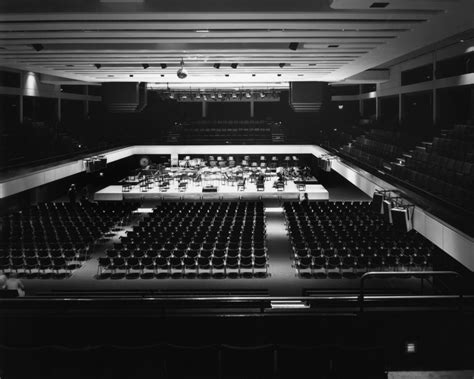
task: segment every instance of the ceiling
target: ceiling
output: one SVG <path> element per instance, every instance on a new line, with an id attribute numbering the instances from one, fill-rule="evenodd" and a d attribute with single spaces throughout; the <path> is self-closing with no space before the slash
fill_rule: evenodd
<path id="1" fill-rule="evenodd" d="M 159 0 L 0 0 L 0 65 L 52 75 L 57 77 L 90 82 L 123 81 L 144 81 L 163 85 L 199 86 L 203 83 L 226 86 L 282 86 L 291 81 L 340 81 L 398 58 L 453 35 L 474 27 L 474 0 L 332 0 L 175 0 L 166 2 Z M 176 74 L 182 58 L 189 74 L 186 79 L 179 79 Z M 289 43 L 299 43 L 296 50 L 289 49 Z M 230 68 L 231 63 L 238 63 L 237 68 Z M 145 70 L 143 64 L 150 65 Z"/>

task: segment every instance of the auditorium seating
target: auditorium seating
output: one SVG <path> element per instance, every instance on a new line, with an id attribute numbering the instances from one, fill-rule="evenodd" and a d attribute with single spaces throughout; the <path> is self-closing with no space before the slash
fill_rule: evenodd
<path id="1" fill-rule="evenodd" d="M 369 202 L 328 202 L 294 203 L 289 202 L 284 204 L 288 233 L 292 244 L 294 264 L 298 274 L 302 276 L 346 276 L 352 276 L 369 271 L 382 270 L 426 270 L 432 268 L 433 258 L 437 248 L 422 236 L 413 230 L 407 233 L 399 231 L 385 221 L 381 215 L 373 212 Z"/>
<path id="2" fill-rule="evenodd" d="M 427 142 L 406 154 L 399 162 L 392 164 L 392 171 L 393 175 L 422 189 L 471 211 L 474 209 L 474 126 L 464 125 L 456 125 L 452 130 L 444 131 L 442 137 L 435 137 L 431 142 Z"/>
<path id="3" fill-rule="evenodd" d="M 84 203 L 78 204 L 58 202 L 42 203 L 4 217 L 2 235 L 2 242 L 0 246 L 0 271 L 14 271 L 24 275 L 33 274 L 39 277 L 48 277 L 52 274 L 63 275 L 70 274 L 72 269 L 79 267 L 84 260 L 88 258 L 88 253 L 93 243 L 107 233 L 118 223 L 122 223 L 136 205 L 129 203 L 116 202 L 94 203 Z"/>
<path id="4" fill-rule="evenodd" d="M 395 132 L 378 129 L 373 129 L 366 133 L 358 137 L 351 143 L 342 147 L 341 152 L 350 156 L 356 160 L 379 169 L 383 169 L 392 162 L 402 155 L 404 151 L 414 146 L 418 140 L 416 136 L 411 136 L 405 133 Z"/>
<path id="5" fill-rule="evenodd" d="M 265 121 L 261 120 L 200 120 L 183 124 L 179 130 L 179 142 L 192 144 L 209 143 L 252 143 L 257 144 L 272 143 L 272 126 Z M 175 128 L 171 133 L 177 133 Z"/>
<path id="6" fill-rule="evenodd" d="M 219 203 L 163 203 L 156 208 L 151 215 L 143 220 L 112 249 L 106 252 L 106 257 L 99 258 L 99 277 L 109 274 L 113 277 L 133 276 L 146 278 L 191 277 L 266 277 L 268 268 L 268 260 L 265 237 L 266 235 L 263 202 L 243 202 L 235 203 L 221 202 Z"/>

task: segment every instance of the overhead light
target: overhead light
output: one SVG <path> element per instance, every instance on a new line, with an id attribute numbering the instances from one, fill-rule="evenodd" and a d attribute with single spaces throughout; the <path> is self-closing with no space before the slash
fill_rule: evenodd
<path id="1" fill-rule="evenodd" d="M 245 98 L 251 98 L 251 93 L 250 92 L 246 92 L 245 96 L 247 97 Z"/>
<path id="2" fill-rule="evenodd" d="M 279 67 L 282 68 L 285 66 L 285 63 L 279 63 Z"/>
<path id="3" fill-rule="evenodd" d="M 252 74 L 252 77 L 255 77 L 256 75 L 257 74 Z"/>
<path id="4" fill-rule="evenodd" d="M 197 33 L 209 33 L 209 30 L 207 29 L 199 29 L 194 31 Z"/>
<path id="5" fill-rule="evenodd" d="M 339 104 L 338 107 L 339 110 L 341 110 L 345 107 L 344 106 L 343 104 Z"/>
<path id="6" fill-rule="evenodd" d="M 145 63 L 146 64 L 142 64 L 143 69 L 147 69 L 151 66 L 150 65 Z"/>
<path id="7" fill-rule="evenodd" d="M 162 69 L 166 69 L 167 68 L 167 64 L 165 63 L 161 63 L 160 65 Z"/>
<path id="8" fill-rule="evenodd" d="M 225 74 L 226 77 L 229 77 L 229 74 Z"/>
<path id="9" fill-rule="evenodd" d="M 182 58 L 180 63 L 181 67 L 177 70 L 177 74 L 178 78 L 183 79 L 185 79 L 188 75 L 187 71 L 184 67 L 184 61 Z"/>
<path id="10" fill-rule="evenodd" d="M 160 74 L 161 78 L 162 77 L 166 76 L 164 74 Z"/>
<path id="11" fill-rule="evenodd" d="M 237 98 L 237 94 L 235 93 L 236 92 L 232 93 L 232 98 L 235 99 Z"/>
<path id="12" fill-rule="evenodd" d="M 98 69 L 99 69 L 103 66 L 100 64 L 94 64 L 94 66 Z"/>
<path id="13" fill-rule="evenodd" d="M 282 77 L 281 76 L 280 72 L 279 74 L 277 74 L 278 77 Z"/>
<path id="14" fill-rule="evenodd" d="M 44 46 L 41 44 L 32 44 L 32 46 L 36 51 L 40 51 L 44 49 Z"/>
<path id="15" fill-rule="evenodd" d="M 265 93 L 261 92 L 260 94 L 260 98 L 265 98 Z"/>
<path id="16" fill-rule="evenodd" d="M 337 44 L 332 44 L 328 45 L 328 48 L 337 48 L 340 46 Z"/>
<path id="17" fill-rule="evenodd" d="M 389 4 L 389 2 L 375 2 L 370 5 L 370 8 L 386 8 Z"/>
<path id="18" fill-rule="evenodd" d="M 216 63 L 212 66 L 216 69 L 219 69 L 220 67 L 220 63 Z"/>
<path id="19" fill-rule="evenodd" d="M 232 69 L 236 69 L 238 65 L 238 63 L 232 63 L 231 66 Z"/>
<path id="20" fill-rule="evenodd" d="M 129 77 L 134 77 L 134 75 L 132 74 L 130 74 Z"/>
<path id="21" fill-rule="evenodd" d="M 299 43 L 297 42 L 291 42 L 289 45 L 289 49 L 295 51 L 298 49 Z"/>

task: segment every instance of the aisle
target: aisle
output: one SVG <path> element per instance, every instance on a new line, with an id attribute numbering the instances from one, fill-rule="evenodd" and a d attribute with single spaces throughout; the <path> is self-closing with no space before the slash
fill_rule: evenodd
<path id="1" fill-rule="evenodd" d="M 265 208 L 267 243 L 269 258 L 269 271 L 271 274 L 272 287 L 270 289 L 270 294 L 280 296 L 296 296 L 301 295 L 301 289 L 300 285 L 295 285 L 295 270 L 291 267 L 292 261 L 290 258 L 291 247 L 287 233 L 284 212 L 282 206 L 267 206 Z"/>

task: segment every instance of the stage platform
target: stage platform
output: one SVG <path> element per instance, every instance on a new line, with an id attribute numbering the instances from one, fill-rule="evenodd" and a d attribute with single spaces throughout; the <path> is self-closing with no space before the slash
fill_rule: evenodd
<path id="1" fill-rule="evenodd" d="M 309 201 L 325 200 L 329 200 L 329 193 L 322 185 L 316 184 L 312 184 L 306 185 L 305 191 L 299 191 L 296 185 L 293 181 L 289 181 L 282 192 L 273 187 L 273 181 L 266 181 L 264 191 L 257 191 L 256 183 L 248 183 L 243 191 L 238 191 L 237 186 L 227 185 L 214 185 L 218 188 L 216 192 L 203 192 L 203 185 L 197 185 L 193 183 L 189 183 L 185 191 L 180 191 L 177 182 L 171 183 L 169 189 L 165 192 L 161 192 L 157 185 L 143 193 L 138 185 L 134 186 L 128 191 L 124 193 L 122 185 L 112 185 L 104 188 L 98 191 L 94 194 L 94 200 L 101 201 L 116 201 L 129 200 L 138 201 L 143 200 L 174 201 L 178 200 L 187 201 L 218 200 L 234 201 L 241 200 L 266 200 L 297 201 L 303 198 L 305 192 L 308 196 Z"/>

